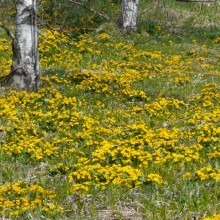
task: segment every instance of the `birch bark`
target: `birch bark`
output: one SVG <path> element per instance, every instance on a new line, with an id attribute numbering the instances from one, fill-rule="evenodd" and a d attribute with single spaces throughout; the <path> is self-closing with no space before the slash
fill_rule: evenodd
<path id="1" fill-rule="evenodd" d="M 38 38 L 37 30 L 36 13 L 36 0 L 16 0 L 16 24 L 15 35 L 12 46 L 13 52 L 13 61 L 10 75 L 8 77 L 8 85 L 17 89 L 25 89 L 28 91 L 33 91 L 38 89 L 39 81 L 39 62 L 37 42 Z"/>
<path id="2" fill-rule="evenodd" d="M 137 14 L 138 10 L 139 0 L 122 0 L 122 24 L 124 29 L 129 32 L 134 31 L 136 31 L 137 25 Z"/>

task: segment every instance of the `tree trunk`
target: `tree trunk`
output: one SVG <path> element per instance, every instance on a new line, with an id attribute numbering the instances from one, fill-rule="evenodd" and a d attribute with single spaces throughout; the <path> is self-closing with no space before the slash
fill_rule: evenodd
<path id="1" fill-rule="evenodd" d="M 137 27 L 136 26 L 137 14 L 139 2 L 139 0 L 122 0 L 122 25 L 125 30 L 129 32 L 136 31 Z"/>
<path id="2" fill-rule="evenodd" d="M 39 61 L 37 44 L 38 36 L 37 32 L 36 11 L 36 0 L 16 0 L 16 25 L 15 36 L 13 40 L 13 46 L 12 44 L 13 54 L 13 61 L 12 65 L 11 72 L 8 77 L 8 85 L 17 89 L 25 89 L 28 91 L 35 91 L 38 89 L 39 81 Z"/>

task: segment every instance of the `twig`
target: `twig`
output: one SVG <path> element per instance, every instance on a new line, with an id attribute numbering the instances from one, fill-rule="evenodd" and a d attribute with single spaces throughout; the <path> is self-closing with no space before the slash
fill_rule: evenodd
<path id="1" fill-rule="evenodd" d="M 4 29 L 9 37 L 13 40 L 15 39 L 15 37 L 13 33 L 12 33 L 8 27 L 2 24 L 0 24 L 0 27 Z"/>
<path id="2" fill-rule="evenodd" d="M 25 73 L 24 67 L 19 67 L 15 69 L 10 71 L 9 75 L 6 76 L 4 80 L 4 83 L 7 84 L 8 84 L 9 81 L 12 77 L 14 73 L 18 70 L 23 70 Z M 3 80 L 2 81 L 3 83 Z"/>
<path id="3" fill-rule="evenodd" d="M 58 28 L 55 28 L 51 26 L 47 23 L 46 23 L 41 19 L 36 16 L 37 20 L 39 21 L 42 26 L 44 26 L 53 31 L 58 31 L 58 32 L 62 31 L 63 27 L 62 26 Z"/>
<path id="4" fill-rule="evenodd" d="M 95 14 L 96 14 L 101 17 L 106 19 L 108 21 L 111 19 L 106 15 L 104 15 L 89 7 L 80 2 L 78 2 L 74 0 L 69 0 L 71 3 L 81 6 L 86 9 L 94 13 Z"/>

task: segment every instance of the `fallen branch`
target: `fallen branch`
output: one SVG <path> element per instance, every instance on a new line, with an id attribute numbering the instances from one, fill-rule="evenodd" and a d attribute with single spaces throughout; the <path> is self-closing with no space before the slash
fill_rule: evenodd
<path id="1" fill-rule="evenodd" d="M 72 0 L 69 0 L 71 3 L 81 6 L 87 10 L 88 10 L 101 17 L 107 20 L 108 21 L 111 19 L 106 15 L 102 14 L 91 8 L 83 4 L 83 3 Z"/>
<path id="2" fill-rule="evenodd" d="M 62 26 L 58 28 L 55 28 L 51 26 L 47 23 L 46 23 L 41 19 L 39 19 L 36 15 L 36 18 L 39 22 L 38 21 L 39 25 L 45 26 L 43 27 L 46 27 L 52 31 L 58 31 L 58 32 L 62 31 L 63 27 Z"/>

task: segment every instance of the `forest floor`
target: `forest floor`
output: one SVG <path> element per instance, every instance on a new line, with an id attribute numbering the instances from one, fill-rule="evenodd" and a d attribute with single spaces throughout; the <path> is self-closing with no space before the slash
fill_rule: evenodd
<path id="1" fill-rule="evenodd" d="M 0 101 L 0 218 L 5 219 L 110 219 L 153 219 L 220 219 L 220 74 L 220 31 L 214 28 L 198 29 L 191 33 L 182 32 L 177 34 L 164 31 L 160 25 L 156 25 L 152 35 L 142 31 L 136 34 L 124 34 L 108 29 L 102 33 L 83 34 L 75 38 L 68 38 L 65 34 L 44 29 L 40 31 L 39 50 L 42 72 L 40 90 L 36 93 L 21 92 L 1 88 Z M 0 38 L 0 73 L 2 78 L 9 73 L 11 62 L 11 49 L 10 42 L 2 32 Z"/>

